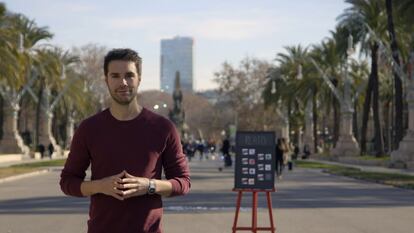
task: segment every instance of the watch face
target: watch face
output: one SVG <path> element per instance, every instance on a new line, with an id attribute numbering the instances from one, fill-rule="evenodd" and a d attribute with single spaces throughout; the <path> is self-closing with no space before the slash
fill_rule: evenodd
<path id="1" fill-rule="evenodd" d="M 149 183 L 148 192 L 148 194 L 154 194 L 156 190 L 155 183 L 152 179 Z"/>

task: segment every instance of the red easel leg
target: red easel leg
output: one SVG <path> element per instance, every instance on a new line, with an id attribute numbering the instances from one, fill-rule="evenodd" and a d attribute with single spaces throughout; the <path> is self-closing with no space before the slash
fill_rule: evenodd
<path id="1" fill-rule="evenodd" d="M 257 201 L 258 193 L 255 191 L 254 190 L 252 194 L 253 196 L 252 216 L 252 232 L 255 233 L 257 232 L 257 211 L 258 199 Z"/>
<path id="2" fill-rule="evenodd" d="M 236 212 L 234 221 L 232 231 L 233 229 L 233 233 L 236 233 L 236 229 L 237 225 L 238 217 L 241 204 L 242 192 L 243 191 L 239 191 L 238 194 L 238 196 L 236 206 Z"/>
<path id="3" fill-rule="evenodd" d="M 273 218 L 272 210 L 272 206 L 270 192 L 266 192 L 267 197 L 267 201 L 269 213 L 271 228 L 271 232 L 274 233 L 275 233 L 276 229 L 274 225 Z"/>

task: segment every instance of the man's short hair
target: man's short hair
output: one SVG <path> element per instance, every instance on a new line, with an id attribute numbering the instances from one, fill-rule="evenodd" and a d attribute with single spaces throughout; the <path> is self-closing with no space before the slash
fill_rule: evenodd
<path id="1" fill-rule="evenodd" d="M 104 59 L 104 75 L 107 76 L 108 72 L 108 66 L 110 62 L 115 60 L 130 61 L 135 63 L 136 69 L 139 76 L 141 76 L 142 58 L 139 56 L 137 52 L 131 49 L 127 48 L 116 48 L 118 49 L 113 49 L 107 53 L 107 54 Z"/>

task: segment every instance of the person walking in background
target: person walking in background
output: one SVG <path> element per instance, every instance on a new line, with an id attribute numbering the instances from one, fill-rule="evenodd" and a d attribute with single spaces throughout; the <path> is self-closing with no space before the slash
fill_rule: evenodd
<path id="1" fill-rule="evenodd" d="M 276 161 L 276 174 L 278 179 L 282 179 L 282 173 L 284 168 L 285 162 L 285 156 L 284 156 L 286 149 L 287 151 L 286 145 L 283 140 L 283 138 L 278 138 L 277 141 L 276 149 L 275 153 Z"/>
<path id="2" fill-rule="evenodd" d="M 303 151 L 304 155 L 303 153 L 302 159 L 308 159 L 310 156 L 311 152 L 308 144 L 305 144 L 304 147 Z"/>
<path id="3" fill-rule="evenodd" d="M 64 193 L 71 196 L 82 197 L 90 196 L 90 205 L 88 227 L 88 233 L 162 233 L 161 225 L 163 210 L 161 196 L 172 196 L 183 195 L 189 192 L 190 184 L 189 167 L 180 142 L 180 138 L 174 124 L 167 119 L 154 113 L 138 104 L 137 93 L 141 78 L 141 59 L 136 52 L 130 49 L 113 49 L 104 58 L 104 72 L 106 85 L 112 98 L 109 108 L 85 120 L 80 124 L 73 137 L 69 155 L 61 174 L 60 187 Z M 86 171 L 91 164 L 91 180 L 85 180 Z M 163 169 L 166 180 L 160 179 Z"/>
<path id="4" fill-rule="evenodd" d="M 232 161 L 230 153 L 230 142 L 228 138 L 226 137 L 223 141 L 221 149 L 222 155 L 223 153 L 224 159 L 225 167 L 231 167 L 232 165 Z"/>
<path id="5" fill-rule="evenodd" d="M 54 152 L 54 147 L 52 143 L 51 142 L 48 146 L 49 158 L 51 159 Z"/>
<path id="6" fill-rule="evenodd" d="M 285 167 L 286 165 L 288 166 L 288 170 L 292 170 L 293 165 L 292 162 L 292 156 L 293 148 L 291 143 L 287 142 L 286 138 L 282 138 L 282 142 L 283 142 L 285 148 L 284 155 L 284 163 Z"/>

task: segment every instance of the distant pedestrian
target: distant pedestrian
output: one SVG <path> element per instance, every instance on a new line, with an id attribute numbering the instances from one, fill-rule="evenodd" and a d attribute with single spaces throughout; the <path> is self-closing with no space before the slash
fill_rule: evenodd
<path id="1" fill-rule="evenodd" d="M 51 142 L 48 146 L 49 158 L 52 158 L 52 156 L 54 152 L 54 147 L 52 143 Z"/>
<path id="2" fill-rule="evenodd" d="M 296 160 L 298 157 L 300 150 L 298 145 L 294 145 L 294 149 L 293 160 Z"/>
<path id="3" fill-rule="evenodd" d="M 278 138 L 277 141 L 276 149 L 275 153 L 276 161 L 276 174 L 278 179 L 282 179 L 282 174 L 285 164 L 285 151 L 287 151 L 286 145 L 283 141 L 282 138 Z"/>
<path id="4" fill-rule="evenodd" d="M 302 159 L 308 159 L 310 156 L 311 152 L 308 144 L 305 144 L 304 147 L 303 153 L 304 153 L 302 157 Z"/>
<path id="5" fill-rule="evenodd" d="M 230 142 L 228 138 L 226 137 L 223 141 L 221 149 L 221 151 L 224 157 L 224 161 L 225 167 L 231 167 L 232 165 L 232 161 L 230 153 Z"/>
<path id="6" fill-rule="evenodd" d="M 40 154 L 41 159 L 43 159 L 45 150 L 45 146 L 43 144 L 39 144 L 37 147 L 37 150 Z"/>

